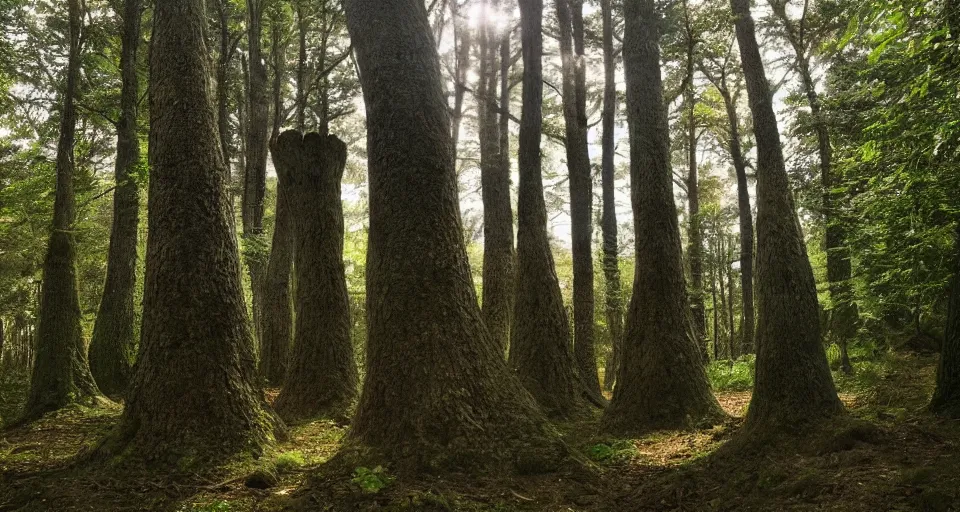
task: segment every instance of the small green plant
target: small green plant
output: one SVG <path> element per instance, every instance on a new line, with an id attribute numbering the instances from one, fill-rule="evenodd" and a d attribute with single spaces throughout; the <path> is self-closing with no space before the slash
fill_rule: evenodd
<path id="1" fill-rule="evenodd" d="M 751 390 L 753 386 L 753 382 L 755 358 L 753 355 L 746 355 L 734 361 L 714 361 L 709 364 L 707 368 L 708 376 L 715 391 L 747 391 Z"/>
<path id="2" fill-rule="evenodd" d="M 378 492 L 390 484 L 395 478 L 386 473 L 382 466 L 377 466 L 372 469 L 360 466 L 354 470 L 354 476 L 350 481 L 360 487 L 363 492 L 372 493 Z"/>
<path id="3" fill-rule="evenodd" d="M 178 509 L 179 512 L 229 512 L 233 510 L 229 502 L 222 500 L 218 500 L 213 502 L 200 504 L 196 503 L 189 505 L 185 505 Z"/>
<path id="4" fill-rule="evenodd" d="M 630 440 L 617 440 L 607 443 L 600 443 L 589 447 L 587 451 L 592 460 L 599 462 L 612 462 L 626 460 L 630 459 L 638 453 L 635 445 Z"/>
<path id="5" fill-rule="evenodd" d="M 291 451 L 285 452 L 277 456 L 275 463 L 276 470 L 279 472 L 286 472 L 297 469 L 305 465 L 305 458 L 302 452 L 298 451 Z"/>

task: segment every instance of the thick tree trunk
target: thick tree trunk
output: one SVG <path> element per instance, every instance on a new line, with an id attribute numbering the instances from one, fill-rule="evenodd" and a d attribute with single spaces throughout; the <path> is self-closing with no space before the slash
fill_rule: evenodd
<path id="1" fill-rule="evenodd" d="M 261 250 L 262 243 L 259 239 L 263 233 L 264 202 L 266 187 L 266 166 L 269 126 L 270 103 L 267 84 L 268 79 L 261 46 L 264 0 L 247 0 L 248 20 L 247 30 L 249 63 L 248 110 L 246 137 L 246 153 L 243 200 L 241 205 L 243 236 L 245 240 L 244 255 L 249 273 L 252 298 L 253 331 L 256 341 L 260 338 L 264 270 L 267 263 L 266 252 Z"/>
<path id="2" fill-rule="evenodd" d="M 930 406 L 931 411 L 941 416 L 958 419 L 960 415 L 960 226 L 958 226 L 955 243 L 956 245 L 954 265 L 954 275 L 951 287 L 945 333 L 945 337 L 942 347 L 937 375 L 936 388 Z"/>
<path id="3" fill-rule="evenodd" d="M 514 304 L 515 282 L 515 262 L 513 216 L 510 194 L 510 168 L 503 163 L 496 91 L 498 63 L 497 42 L 493 37 L 493 28 L 487 20 L 481 20 L 480 25 L 479 45 L 481 56 L 477 101 L 480 145 L 480 158 L 482 194 L 484 218 L 484 238 L 482 308 L 485 324 L 504 355 L 509 342 Z"/>
<path id="4" fill-rule="evenodd" d="M 293 314 L 290 293 L 290 275 L 293 262 L 292 215 L 289 199 L 291 193 L 288 184 L 278 177 L 280 165 L 274 149 L 272 149 L 274 166 L 278 170 L 277 197 L 274 231 L 264 284 L 263 307 L 263 327 L 260 352 L 260 373 L 267 385 L 280 386 L 286 378 L 293 334 Z"/>
<path id="5" fill-rule="evenodd" d="M 472 283 L 459 214 L 456 176 L 451 155 L 450 119 L 444 99 L 438 56 L 422 1 L 347 0 L 346 7 L 348 26 L 360 69 L 368 122 L 370 221 L 367 279 L 368 341 L 366 375 L 362 395 L 348 436 L 350 443 L 373 447 L 389 460 L 397 472 L 454 470 L 479 471 L 497 470 L 535 472 L 555 469 L 568 452 L 503 360 L 483 323 Z"/>
<path id="6" fill-rule="evenodd" d="M 592 402 L 602 404 L 606 402 L 601 392 L 596 359 L 594 329 L 594 287 L 592 241 L 592 205 L 593 201 L 592 178 L 588 147 L 583 33 L 582 0 L 556 0 L 555 4 L 559 25 L 559 33 L 563 80 L 562 85 L 565 126 L 565 142 L 569 182 L 572 245 L 573 277 L 574 354 L 579 374 L 584 385 L 584 391 Z"/>
<path id="7" fill-rule="evenodd" d="M 601 0 L 602 17 L 604 68 L 605 72 L 602 123 L 601 160 L 602 208 L 601 227 L 602 231 L 603 265 L 605 280 L 605 307 L 611 346 L 610 355 L 606 362 L 603 386 L 607 391 L 612 390 L 620 364 L 623 332 L 623 312 L 621 280 L 619 266 L 618 227 L 616 213 L 614 152 L 615 154 L 615 120 L 617 108 L 616 101 L 615 62 L 614 58 L 612 0 Z"/>
<path id="8" fill-rule="evenodd" d="M 343 258 L 343 215 L 341 199 L 341 181 L 347 153 L 345 144 L 335 136 L 311 133 L 304 136 L 295 130 L 282 133 L 274 149 L 278 174 L 287 192 L 294 233 L 297 309 L 294 348 L 289 371 L 282 390 L 276 401 L 276 410 L 287 421 L 299 421 L 320 417 L 343 418 L 356 397 L 358 377 L 351 337 L 350 303 L 347 291 Z"/>
<path id="9" fill-rule="evenodd" d="M 168 0 L 155 4 L 150 68 L 150 139 L 149 232 L 147 245 L 141 350 L 118 431 L 101 447 L 105 456 L 131 456 L 165 464 L 192 465 L 245 453 L 257 456 L 272 440 L 271 415 L 256 384 L 257 378 L 251 333 L 243 299 L 238 251 L 232 227 L 226 183 L 227 170 L 218 141 L 216 115 L 208 84 L 209 74 L 205 39 L 205 18 L 202 0 Z"/>
<path id="10" fill-rule="evenodd" d="M 31 378 L 30 390 L 21 421 L 35 420 L 45 413 L 76 403 L 95 405 L 103 399 L 89 369 L 86 343 L 83 337 L 76 271 L 76 241 L 73 229 L 76 218 L 75 193 L 73 183 L 75 169 L 74 148 L 76 125 L 76 102 L 81 63 L 83 9 L 79 0 L 70 0 L 68 4 L 69 20 L 69 51 L 56 160 L 56 186 L 53 216 L 53 227 L 43 265 L 38 331 L 38 340 Z"/>
<path id="11" fill-rule="evenodd" d="M 658 20 L 653 0 L 628 0 L 625 4 L 624 58 L 627 87 L 627 110 L 630 128 L 632 192 L 635 232 L 643 235 L 636 239 L 636 270 L 633 295 L 627 315 L 622 366 L 612 401 L 603 418 L 603 430 L 622 434 L 662 429 L 687 428 L 712 423 L 724 416 L 710 389 L 700 352 L 693 338 L 681 252 L 681 241 L 673 196 L 667 123 L 660 70 Z"/>
<path id="12" fill-rule="evenodd" d="M 750 11 L 750 0 L 731 0 L 757 144 L 757 234 L 758 238 L 757 273 L 758 326 L 756 334 L 757 352 L 754 392 L 748 412 L 745 432 L 749 435 L 760 435 L 841 414 L 843 407 L 837 396 L 822 344 L 815 283 L 791 193 L 782 152 L 777 122 Z"/>
<path id="13" fill-rule="evenodd" d="M 139 214 L 139 195 L 138 170 L 140 162 L 140 153 L 137 123 L 139 95 L 137 67 L 137 52 L 140 42 L 141 0 L 124 0 L 123 25 L 121 39 L 121 113 L 117 128 L 118 136 L 115 175 L 116 186 L 114 194 L 113 218 L 104 290 L 96 320 L 89 351 L 90 369 L 99 387 L 108 396 L 120 396 L 128 385 L 135 356 L 136 341 L 134 337 L 136 317 L 134 306 Z"/>
<path id="14" fill-rule="evenodd" d="M 524 69 L 523 82 L 523 104 L 520 124 L 517 256 L 518 266 L 516 303 L 509 358 L 510 364 L 517 372 L 521 381 L 548 414 L 557 417 L 567 417 L 584 410 L 583 386 L 578 377 L 570 343 L 570 328 L 563 302 L 547 233 L 547 216 L 543 195 L 540 145 L 542 124 L 542 0 L 522 0 L 520 4 Z"/>

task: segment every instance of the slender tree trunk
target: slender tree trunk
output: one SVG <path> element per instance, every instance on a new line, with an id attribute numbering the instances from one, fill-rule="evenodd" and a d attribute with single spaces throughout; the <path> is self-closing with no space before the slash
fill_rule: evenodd
<path id="1" fill-rule="evenodd" d="M 731 326 L 728 322 L 727 309 L 728 311 L 727 290 L 727 285 L 728 281 L 727 276 L 729 272 L 728 267 L 725 263 L 727 253 L 723 230 L 718 225 L 717 230 L 718 243 L 717 252 L 718 270 L 720 301 L 721 325 L 726 334 L 726 347 L 732 346 L 732 342 Z M 732 354 L 728 351 L 726 355 L 728 359 L 732 359 Z"/>
<path id="2" fill-rule="evenodd" d="M 605 307 L 611 346 L 610 355 L 606 362 L 603 387 L 607 390 L 612 390 L 620 364 L 623 332 L 623 310 L 621 281 L 619 265 L 618 226 L 616 215 L 614 154 L 615 150 L 615 120 L 617 108 L 615 72 L 616 64 L 614 58 L 612 0 L 601 0 L 602 18 L 602 31 L 604 63 L 604 91 L 602 120 L 601 151 L 602 215 L 601 219 L 603 258 L 603 267 L 605 279 Z"/>
<path id="3" fill-rule="evenodd" d="M 99 387 L 108 396 L 120 396 L 128 385 L 136 352 L 134 295 L 136 284 L 136 270 L 139 214 L 139 175 L 140 153 L 137 120 L 139 95 L 137 67 L 137 52 L 140 44 L 141 0 L 126 0 L 123 4 L 121 44 L 121 111 L 117 129 L 118 137 L 115 170 L 116 187 L 114 193 L 113 217 L 104 290 L 96 320 L 89 351 L 90 369 Z"/>
<path id="4" fill-rule="evenodd" d="M 312 133 L 305 136 L 296 131 L 286 131 L 273 148 L 278 174 L 289 195 L 287 204 L 294 229 L 294 252 L 296 259 L 296 295 L 297 313 L 293 356 L 284 386 L 276 402 L 276 410 L 286 421 L 299 421 L 320 417 L 343 418 L 354 400 L 357 390 L 357 370 L 350 333 L 350 303 L 347 291 L 343 258 L 343 215 L 341 199 L 341 181 L 347 153 L 345 144 L 335 136 Z"/>
<path id="5" fill-rule="evenodd" d="M 728 306 L 727 310 L 730 336 L 729 339 L 730 355 L 732 361 L 738 359 L 735 315 L 736 293 L 733 268 L 730 263 L 733 255 L 733 239 L 731 238 L 726 255 L 726 259 L 728 299 Z"/>
<path id="6" fill-rule="evenodd" d="M 484 18 L 479 22 L 480 74 L 477 90 L 481 177 L 484 220 L 484 238 L 482 308 L 485 323 L 502 354 L 505 354 L 510 337 L 515 291 L 515 260 L 512 206 L 510 196 L 510 180 L 509 167 L 504 167 L 497 112 L 497 45 L 491 24 Z"/>
<path id="7" fill-rule="evenodd" d="M 459 0 L 450 0 L 451 15 L 454 33 L 455 57 L 454 80 L 454 103 L 451 121 L 451 130 L 453 143 L 452 152 L 452 157 L 456 167 L 463 112 L 467 76 L 470 60 L 470 53 L 472 45 L 471 32 L 466 19 L 459 11 Z"/>
<path id="8" fill-rule="evenodd" d="M 298 53 L 296 83 L 296 103 L 295 107 L 296 129 L 303 132 L 306 126 L 306 110 L 309 94 L 307 80 L 307 34 L 309 30 L 309 20 L 305 11 L 305 5 L 306 0 L 297 0 L 295 9 L 298 40 Z"/>
<path id="9" fill-rule="evenodd" d="M 43 265 L 38 331 L 38 340 L 31 378 L 30 390 L 21 421 L 36 420 L 45 413 L 76 403 L 95 405 L 103 399 L 89 369 L 86 344 L 83 338 L 76 271 L 76 241 L 74 231 L 76 216 L 75 194 L 73 183 L 75 170 L 74 149 L 76 126 L 76 102 L 81 65 L 83 8 L 79 0 L 69 0 L 69 49 L 56 160 L 56 186 L 53 215 L 53 227 Z"/>
<path id="10" fill-rule="evenodd" d="M 688 109 L 688 122 L 687 131 L 688 157 L 687 192 L 689 224 L 688 229 L 688 259 L 692 284 L 691 307 L 695 339 L 703 355 L 707 355 L 704 339 L 705 329 L 705 308 L 703 296 L 702 237 L 700 212 L 699 185 L 697 162 L 697 150 L 698 138 L 696 130 L 695 106 L 696 102 L 691 77 L 687 95 Z M 692 74 L 692 49 L 690 70 Z"/>
<path id="11" fill-rule="evenodd" d="M 264 204 L 266 185 L 266 166 L 270 104 L 267 83 L 267 73 L 262 54 L 262 24 L 264 0 L 247 0 L 248 20 L 247 32 L 248 40 L 249 80 L 247 101 L 248 111 L 246 138 L 246 161 L 242 210 L 242 223 L 244 243 L 244 255 L 249 272 L 252 297 L 253 332 L 256 340 L 260 340 L 264 270 L 268 261 L 260 239 L 263 233 Z"/>
<path id="12" fill-rule="evenodd" d="M 228 168 L 227 179 L 228 190 L 231 186 L 231 172 L 229 172 L 231 161 L 231 144 L 232 136 L 230 132 L 229 94 L 231 83 L 229 77 L 229 69 L 236 46 L 236 42 L 231 35 L 229 27 L 230 17 L 229 4 L 228 0 L 218 0 L 217 4 L 219 20 L 219 42 L 220 46 L 216 73 L 217 81 L 217 93 L 216 97 L 218 126 L 221 148 L 225 164 Z"/>
<path id="13" fill-rule="evenodd" d="M 268 385 L 281 385 L 286 375 L 292 337 L 293 319 L 290 297 L 290 275 L 293 257 L 292 252 L 291 213 L 287 198 L 291 191 L 278 178 L 274 231 L 263 284 L 261 320 L 260 373 Z M 273 121 L 271 130 L 270 143 L 273 148 L 280 134 L 280 129 L 283 122 L 283 91 L 282 86 L 284 74 L 285 44 L 280 38 L 281 24 L 275 17 L 272 21 L 272 41 L 271 56 L 274 70 L 273 83 Z M 273 154 L 275 168 L 277 168 L 277 155 Z"/>
<path id="14" fill-rule="evenodd" d="M 938 415 L 950 418 L 960 418 L 960 225 L 958 225 L 955 243 L 954 276 L 952 281 L 946 322 L 945 337 L 942 347 L 935 391 L 930 406 L 931 411 Z"/>
<path id="15" fill-rule="evenodd" d="M 837 396 L 822 345 L 815 283 L 791 193 L 782 152 L 777 123 L 750 12 L 750 0 L 731 0 L 744 73 L 746 81 L 757 144 L 757 227 L 758 239 L 757 272 L 758 324 L 756 335 L 757 355 L 754 392 L 748 412 L 745 431 L 748 436 L 795 428 L 799 425 L 843 413 L 843 407 Z"/>
<path id="16" fill-rule="evenodd" d="M 520 4 L 524 69 L 523 82 L 523 104 L 520 124 L 517 256 L 518 267 L 516 303 L 509 358 L 511 366 L 516 370 L 522 383 L 549 415 L 557 417 L 571 416 L 584 409 L 583 391 L 570 345 L 570 331 L 547 234 L 547 218 L 542 186 L 540 142 L 542 126 L 542 0 L 522 0 Z"/>
<path id="17" fill-rule="evenodd" d="M 262 393 L 256 389 L 256 368 L 251 334 L 243 298 L 238 251 L 232 226 L 226 183 L 227 170 L 219 143 L 214 102 L 210 95 L 203 0 L 168 0 L 157 3 L 154 10 L 150 72 L 150 188 L 141 356 L 134 373 L 126 405 L 117 431 L 101 448 L 104 456 L 131 457 L 181 467 L 230 458 L 241 453 L 258 456 L 274 437 Z"/>
<path id="18" fill-rule="evenodd" d="M 720 361 L 719 342 L 719 314 L 718 309 L 717 282 L 718 278 L 717 273 L 716 254 L 716 250 L 714 250 L 714 257 L 715 261 L 711 269 L 712 314 L 713 336 L 713 361 Z"/>
<path id="19" fill-rule="evenodd" d="M 625 6 L 624 58 L 627 87 L 627 111 L 630 128 L 632 193 L 635 232 L 643 235 L 636 239 L 636 269 L 633 294 L 627 315 L 622 366 L 611 403 L 604 415 L 602 425 L 605 431 L 623 434 L 662 429 L 687 428 L 712 423 L 723 417 L 723 412 L 710 389 L 699 348 L 693 338 L 682 259 L 680 234 L 673 196 L 667 123 L 660 69 L 658 21 L 654 0 L 627 0 Z"/>
<path id="20" fill-rule="evenodd" d="M 366 376 L 362 394 L 347 440 L 352 444 L 373 447 L 391 463 L 391 470 L 401 472 L 442 471 L 553 471 L 567 455 L 567 450 L 502 359 L 485 328 L 472 283 L 459 214 L 457 179 L 451 156 L 450 118 L 444 98 L 438 57 L 423 2 L 416 0 L 347 0 L 347 23 L 356 53 L 367 108 L 370 192 L 370 223 L 367 274 L 368 338 Z M 409 58 L 394 59 L 398 53 Z"/>
<path id="21" fill-rule="evenodd" d="M 509 178 L 511 176 L 510 137 L 509 125 L 510 121 L 510 84 L 511 54 L 511 30 L 505 30 L 500 43 L 500 88 L 499 99 L 500 105 L 499 126 L 500 152 L 502 169 L 501 173 Z"/>
<path id="22" fill-rule="evenodd" d="M 565 122 L 565 142 L 568 172 L 571 216 L 573 278 L 574 354 L 578 371 L 590 400 L 597 403 L 606 403 L 600 388 L 596 361 L 594 331 L 594 305 L 592 235 L 592 205 L 593 199 L 592 182 L 587 135 L 587 119 L 585 101 L 585 78 L 583 69 L 583 49 L 582 0 L 556 0 L 555 4 L 559 25 L 559 35 L 562 70 L 563 111 Z"/>

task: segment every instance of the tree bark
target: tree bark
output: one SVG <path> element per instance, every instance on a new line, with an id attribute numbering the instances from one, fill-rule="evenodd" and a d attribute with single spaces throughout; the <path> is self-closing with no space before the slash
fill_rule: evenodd
<path id="1" fill-rule="evenodd" d="M 89 367 L 86 342 L 83 338 L 76 270 L 77 255 L 74 228 L 76 209 L 73 181 L 75 172 L 74 151 L 76 124 L 76 107 L 81 65 L 83 9 L 80 0 L 69 0 L 68 5 L 69 27 L 69 50 L 60 123 L 60 132 L 56 157 L 56 183 L 52 229 L 44 262 L 38 329 L 38 340 L 31 378 L 30 389 L 21 422 L 32 421 L 46 413 L 76 403 L 92 406 L 103 400 Z"/>
<path id="2" fill-rule="evenodd" d="M 601 0 L 602 18 L 602 31 L 604 63 L 604 88 L 602 122 L 601 151 L 602 216 L 601 220 L 606 314 L 611 345 L 610 357 L 606 361 L 603 386 L 607 391 L 612 390 L 620 364 L 620 356 L 622 349 L 623 325 L 623 316 L 622 291 L 619 264 L 618 227 L 616 213 L 614 156 L 615 152 L 615 118 L 617 109 L 615 73 L 616 63 L 614 59 L 612 0 Z"/>
<path id="3" fill-rule="evenodd" d="M 512 204 L 510 197 L 510 167 L 503 165 L 503 160 L 496 91 L 498 63 L 497 42 L 490 22 L 481 18 L 479 25 L 479 45 L 481 58 L 477 91 L 481 178 L 484 219 L 484 248 L 482 274 L 482 310 L 485 323 L 494 341 L 498 343 L 501 354 L 505 354 L 509 342 L 514 304 L 515 282 L 515 259 Z"/>
<path id="4" fill-rule="evenodd" d="M 563 110 L 565 122 L 565 142 L 570 200 L 573 277 L 574 354 L 578 372 L 584 385 L 584 390 L 591 402 L 605 404 L 606 401 L 601 392 L 596 359 L 594 328 L 594 287 L 592 241 L 592 213 L 593 201 L 592 178 L 588 147 L 583 29 L 582 0 L 556 0 L 555 4 L 559 25 L 559 36 L 562 71 Z"/>
<path id="5" fill-rule="evenodd" d="M 757 353 L 754 392 L 746 419 L 746 435 L 762 435 L 841 414 L 843 407 L 837 396 L 822 345 L 815 283 L 788 181 L 772 99 L 756 38 L 749 0 L 731 0 L 757 144 L 757 230 L 758 242 L 756 286 L 758 304 Z"/>
<path id="6" fill-rule="evenodd" d="M 932 412 L 941 416 L 955 419 L 960 418 L 960 225 L 958 225 L 955 242 L 956 246 L 954 260 L 954 273 L 951 289 L 946 323 L 945 336 L 941 351 L 935 391 L 930 406 Z"/>
<path id="7" fill-rule="evenodd" d="M 357 393 L 357 370 L 351 338 L 350 302 L 347 291 L 343 258 L 344 223 L 341 199 L 341 180 L 347 156 L 346 145 L 335 136 L 311 133 L 304 136 L 295 130 L 282 133 L 274 149 L 278 175 L 289 195 L 288 202 L 295 235 L 296 303 L 297 307 L 294 349 L 289 372 L 276 402 L 276 410 L 286 421 L 300 421 L 320 417 L 344 418 Z"/>
<path id="8" fill-rule="evenodd" d="M 503 360 L 484 325 L 472 281 L 463 238 L 452 149 L 450 118 L 444 99 L 439 60 L 423 1 L 405 0 L 384 3 L 377 0 L 347 0 L 346 9 L 348 26 L 357 56 L 368 119 L 370 222 L 367 273 L 368 338 L 366 376 L 362 394 L 347 440 L 352 444 L 373 447 L 391 462 L 391 469 L 400 472 L 456 470 L 536 472 L 554 470 L 567 456 L 567 450 Z"/>
<path id="9" fill-rule="evenodd" d="M 520 122 L 517 257 L 518 266 L 516 303 L 509 358 L 510 364 L 517 372 L 521 381 L 547 414 L 556 417 L 568 417 L 584 411 L 586 404 L 582 399 L 583 387 L 578 375 L 570 344 L 570 328 L 563 302 L 547 233 L 547 218 L 542 185 L 540 144 L 542 125 L 542 0 L 524 0 L 520 2 L 524 70 L 523 79 L 523 104 Z"/>
<path id="10" fill-rule="evenodd" d="M 660 69 L 658 22 L 654 0 L 629 0 L 624 4 L 625 20 L 624 54 L 627 89 L 627 110 L 630 128 L 632 192 L 635 232 L 641 234 L 636 241 L 636 269 L 633 294 L 627 315 L 622 366 L 612 400 L 602 419 L 603 430 L 620 434 L 642 432 L 661 429 L 688 428 L 716 422 L 724 415 L 710 389 L 700 351 L 693 338 L 681 252 L 681 242 L 673 194 L 667 122 Z"/>
<path id="11" fill-rule="evenodd" d="M 467 20 L 460 14 L 458 0 L 450 0 L 451 16 L 453 25 L 455 53 L 454 82 L 454 104 L 451 119 L 451 129 L 453 145 L 451 154 L 456 168 L 460 134 L 463 115 L 464 100 L 467 87 L 466 83 L 472 43 L 470 29 L 467 25 Z"/>
<path id="12" fill-rule="evenodd" d="M 109 458 L 131 456 L 166 465 L 190 466 L 230 458 L 241 453 L 257 456 L 273 441 L 272 417 L 256 384 L 257 377 L 252 339 L 243 298 L 238 251 L 232 225 L 226 183 L 227 170 L 217 135 L 217 123 L 213 99 L 210 94 L 203 0 L 168 0 L 155 4 L 150 67 L 150 161 L 148 235 L 140 359 L 134 372 L 126 406 L 116 433 L 101 446 L 101 453 Z"/>
<path id="13" fill-rule="evenodd" d="M 260 340 L 264 268 L 267 263 L 260 239 L 263 233 L 264 202 L 266 187 L 266 168 L 270 103 L 267 84 L 267 73 L 262 54 L 262 21 L 265 0 L 247 0 L 248 22 L 247 26 L 249 79 L 247 102 L 248 103 L 246 141 L 246 153 L 243 200 L 241 205 L 245 260 L 249 271 L 252 299 L 253 333 L 256 340 Z"/>
<path id="14" fill-rule="evenodd" d="M 124 0 L 123 25 L 121 39 L 121 113 L 117 128 L 118 137 L 115 170 L 116 187 L 114 193 L 113 218 L 104 290 L 96 320 L 89 351 L 91 371 L 100 389 L 109 396 L 119 396 L 124 392 L 129 382 L 135 355 L 136 340 L 134 339 L 136 316 L 134 308 L 139 214 L 139 196 L 138 169 L 140 162 L 140 152 L 137 122 L 139 95 L 137 67 L 137 53 L 140 42 L 141 0 Z"/>

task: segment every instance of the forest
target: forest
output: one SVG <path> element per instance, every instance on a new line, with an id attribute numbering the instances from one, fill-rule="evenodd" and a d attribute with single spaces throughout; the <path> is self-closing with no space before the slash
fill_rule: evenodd
<path id="1" fill-rule="evenodd" d="M 0 511 L 550 511 L 960 511 L 960 0 L 0 0 Z"/>

